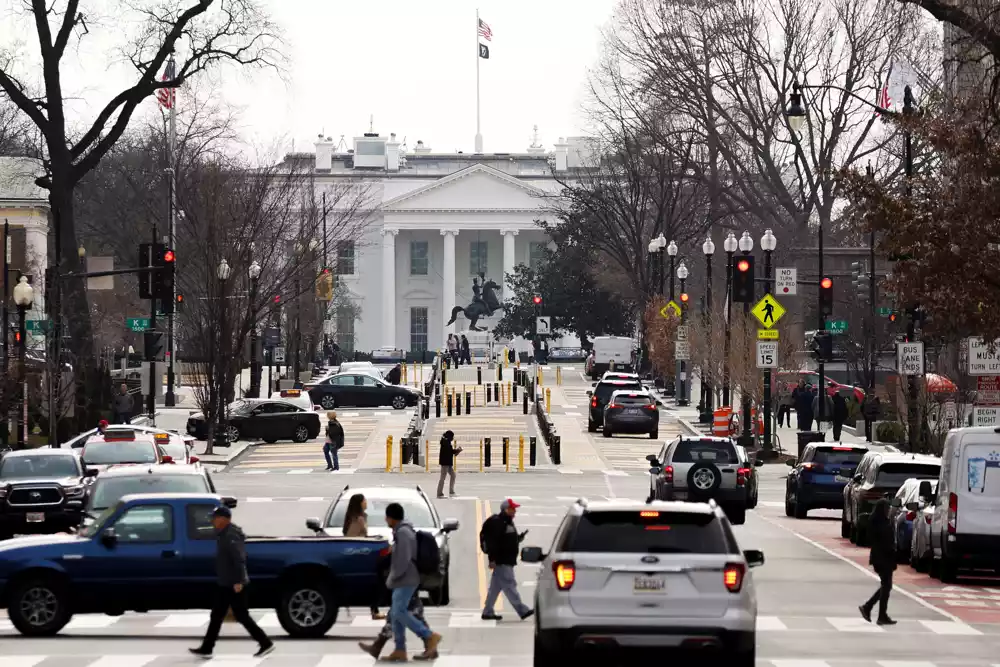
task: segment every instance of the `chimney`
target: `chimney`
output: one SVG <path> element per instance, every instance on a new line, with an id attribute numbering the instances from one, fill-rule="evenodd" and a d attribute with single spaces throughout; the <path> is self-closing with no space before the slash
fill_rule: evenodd
<path id="1" fill-rule="evenodd" d="M 418 140 L 414 149 L 414 154 L 427 154 L 431 153 L 431 149 L 429 146 L 425 146 L 424 142 L 422 140 Z"/>
<path id="2" fill-rule="evenodd" d="M 567 172 L 568 154 L 568 145 L 564 137 L 560 137 L 555 145 L 555 168 L 556 172 Z"/>
<path id="3" fill-rule="evenodd" d="M 386 169 L 390 172 L 398 172 L 400 167 L 400 144 L 396 139 L 395 133 L 390 133 L 390 139 L 386 144 Z"/>
<path id="4" fill-rule="evenodd" d="M 330 171 L 332 167 L 333 144 L 331 139 L 320 134 L 317 138 L 315 145 L 315 169 L 318 171 Z"/>

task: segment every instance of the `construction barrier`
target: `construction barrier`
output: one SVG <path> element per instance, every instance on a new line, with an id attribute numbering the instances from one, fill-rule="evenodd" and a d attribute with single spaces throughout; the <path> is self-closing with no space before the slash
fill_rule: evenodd
<path id="1" fill-rule="evenodd" d="M 733 435 L 732 426 L 732 422 L 733 412 L 731 407 L 725 406 L 714 410 L 713 415 L 713 423 L 712 434 L 717 437 L 729 437 Z"/>

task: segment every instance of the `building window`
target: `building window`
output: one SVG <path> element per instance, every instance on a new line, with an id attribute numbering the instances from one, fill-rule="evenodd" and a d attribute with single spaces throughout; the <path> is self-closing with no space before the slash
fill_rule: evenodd
<path id="1" fill-rule="evenodd" d="M 351 275 L 355 274 L 355 245 L 354 241 L 338 241 L 337 246 L 337 269 L 336 273 L 339 275 Z"/>
<path id="2" fill-rule="evenodd" d="M 428 307 L 412 307 L 410 310 L 410 352 L 425 352 L 428 348 Z"/>
<path id="3" fill-rule="evenodd" d="M 538 270 L 545 256 L 547 246 L 547 242 L 531 242 L 529 246 L 529 267 L 534 270 Z"/>
<path id="4" fill-rule="evenodd" d="M 470 275 L 476 275 L 488 273 L 488 242 L 484 241 L 473 241 L 470 245 Z"/>
<path id="5" fill-rule="evenodd" d="M 354 354 L 355 346 L 355 322 L 353 309 L 348 308 L 339 308 L 336 314 L 336 342 L 345 358 Z"/>
<path id="6" fill-rule="evenodd" d="M 428 246 L 428 241 L 410 241 L 410 274 L 415 275 L 424 276 L 428 275 L 429 271 Z"/>

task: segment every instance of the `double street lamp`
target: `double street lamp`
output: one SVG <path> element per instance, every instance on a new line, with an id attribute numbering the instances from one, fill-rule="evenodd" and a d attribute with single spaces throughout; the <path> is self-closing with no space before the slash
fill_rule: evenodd
<path id="1" fill-rule="evenodd" d="M 764 414 L 763 449 L 768 451 L 772 449 L 772 423 L 771 419 L 772 409 L 772 371 L 767 367 L 764 371 L 764 386 L 763 409 Z M 764 273 L 765 294 L 770 294 L 772 290 L 771 272 L 772 268 L 772 254 L 776 247 L 776 238 L 771 229 L 767 229 L 760 240 L 760 247 L 765 252 Z"/>
<path id="2" fill-rule="evenodd" d="M 678 389 L 676 393 L 676 404 L 679 406 L 685 406 L 689 404 L 688 391 L 688 385 L 686 377 L 686 363 L 682 360 L 676 360 L 677 367 Z M 680 280 L 681 302 L 681 324 L 684 325 L 686 321 L 687 309 L 687 296 L 685 292 L 685 284 L 690 272 L 682 260 L 679 264 L 676 271 L 676 277 Z M 671 297 L 673 297 L 673 276 L 671 276 Z"/>
<path id="3" fill-rule="evenodd" d="M 259 277 L 262 271 L 261 265 L 255 259 L 248 268 L 248 274 L 250 281 L 250 291 L 249 306 L 253 319 L 250 332 L 250 385 L 249 396 L 255 398 L 260 398 L 262 368 L 258 354 L 258 335 L 256 301 Z"/>
<path id="4" fill-rule="evenodd" d="M 715 250 L 715 243 L 707 236 L 701 248 L 706 259 L 706 295 L 703 304 L 702 312 L 704 320 L 708 325 L 708 333 L 709 341 L 713 340 L 714 327 L 712 295 L 712 260 Z M 701 381 L 701 413 L 699 417 L 699 423 L 710 423 L 712 419 L 714 400 L 710 378 L 703 370 Z"/>
<path id="5" fill-rule="evenodd" d="M 216 348 L 220 358 L 216 367 L 217 378 L 216 376 L 217 390 L 219 403 L 216 417 L 215 442 L 229 442 L 225 421 L 228 402 L 227 386 L 225 380 L 227 373 L 218 371 L 233 362 L 229 357 L 230 346 L 226 343 L 230 340 L 227 330 L 227 316 L 226 285 L 233 271 L 227 261 L 223 258 L 218 265 L 216 275 L 219 281 L 220 289 L 219 301 L 220 323 L 218 336 L 219 344 Z"/>
<path id="6" fill-rule="evenodd" d="M 26 276 L 22 275 L 13 290 L 13 299 L 18 311 L 19 320 L 18 324 L 19 350 L 19 393 L 20 400 L 17 422 L 18 449 L 25 449 L 27 438 L 27 403 L 26 380 L 26 314 L 33 304 L 33 289 Z"/>
<path id="7" fill-rule="evenodd" d="M 727 256 L 726 293 L 726 320 L 723 375 L 724 379 L 723 392 L 723 405 L 731 406 L 731 391 L 730 364 L 729 360 L 731 348 L 731 329 L 733 294 L 733 272 L 734 266 L 733 257 L 738 247 L 738 242 L 734 234 L 730 232 L 724 242 L 723 246 Z"/>

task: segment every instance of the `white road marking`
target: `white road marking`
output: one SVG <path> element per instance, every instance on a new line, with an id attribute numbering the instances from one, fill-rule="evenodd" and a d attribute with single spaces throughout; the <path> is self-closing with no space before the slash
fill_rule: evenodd
<path id="1" fill-rule="evenodd" d="M 157 655 L 106 655 L 88 664 L 88 667 L 142 667 L 155 660 L 160 656 Z"/>
<path id="2" fill-rule="evenodd" d="M 69 631 L 85 629 L 100 629 L 109 627 L 118 621 L 119 617 L 115 616 L 97 615 L 92 616 L 88 615 L 86 616 L 76 616 L 65 626 L 65 630 Z"/>
<path id="3" fill-rule="evenodd" d="M 878 633 L 884 632 L 883 628 L 873 623 L 868 622 L 859 617 L 827 617 L 826 621 L 835 628 L 839 632 Z"/>
<path id="4" fill-rule="evenodd" d="M 208 623 L 211 615 L 207 612 L 198 612 L 196 613 L 180 613 L 170 614 L 161 621 L 154 627 L 161 628 L 199 628 Z"/>
<path id="5" fill-rule="evenodd" d="M 0 667 L 33 667 L 47 659 L 48 655 L 13 655 L 9 656 L 0 656 Z"/>
<path id="6" fill-rule="evenodd" d="M 937 634 L 946 635 L 982 635 L 980 631 L 967 624 L 959 622 L 930 620 L 920 620 L 919 623 L 933 632 Z"/>
<path id="7" fill-rule="evenodd" d="M 288 470 L 288 474 L 292 475 L 311 474 L 314 470 L 310 468 L 311 469 L 298 469 Z"/>
<path id="8" fill-rule="evenodd" d="M 782 631 L 787 630 L 787 626 L 777 617 L 771 616 L 758 616 L 756 622 L 756 627 L 757 631 Z"/>
<path id="9" fill-rule="evenodd" d="M 273 498 L 265 497 L 248 497 L 245 502 L 252 503 L 268 503 L 273 501 Z"/>

